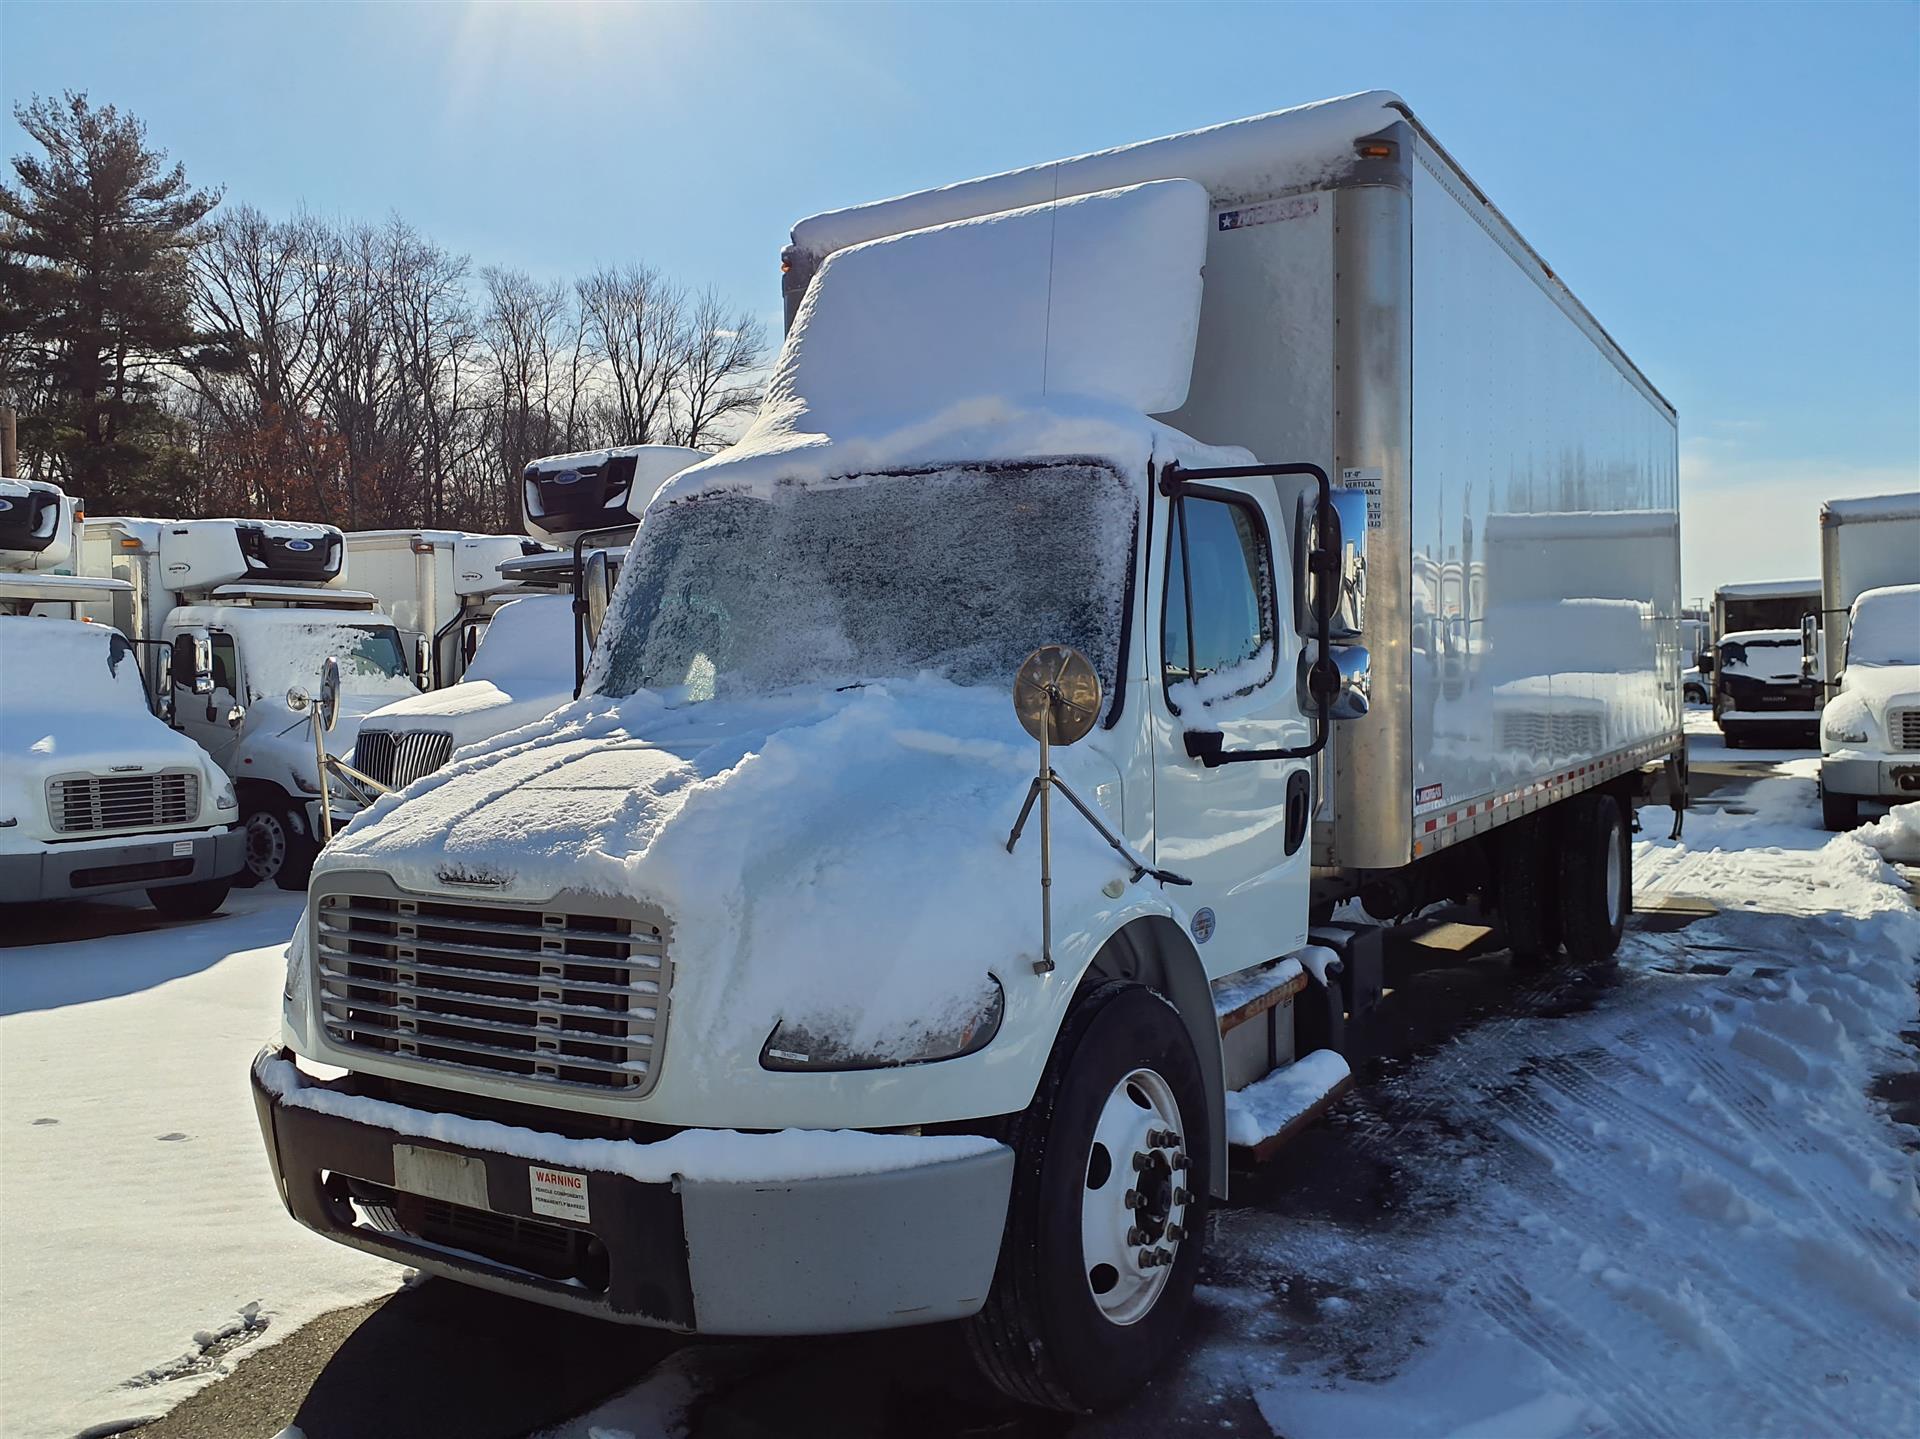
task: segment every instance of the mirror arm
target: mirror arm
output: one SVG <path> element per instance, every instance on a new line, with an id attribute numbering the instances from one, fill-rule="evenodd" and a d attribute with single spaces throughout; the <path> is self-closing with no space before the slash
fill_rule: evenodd
<path id="1" fill-rule="evenodd" d="M 1329 528 L 1333 522 L 1332 487 L 1326 470 L 1308 462 L 1187 469 L 1172 461 L 1162 471 L 1157 485 L 1162 494 L 1176 500 L 1189 495 L 1233 502 L 1245 498 L 1236 492 L 1211 488 L 1206 481 L 1263 477 L 1304 476 L 1313 478 L 1319 487 L 1318 531 L 1307 563 L 1316 580 L 1313 597 L 1317 657 L 1309 674 L 1309 689 L 1314 698 L 1316 724 L 1313 739 L 1305 746 L 1264 750 L 1226 751 L 1222 745 L 1205 745 L 1197 755 L 1189 739 L 1189 751 L 1210 769 L 1228 763 L 1312 758 L 1326 748 L 1332 727 L 1331 706 L 1333 693 L 1339 686 L 1338 672 L 1332 660 L 1332 583 L 1338 574 L 1338 557 Z"/>

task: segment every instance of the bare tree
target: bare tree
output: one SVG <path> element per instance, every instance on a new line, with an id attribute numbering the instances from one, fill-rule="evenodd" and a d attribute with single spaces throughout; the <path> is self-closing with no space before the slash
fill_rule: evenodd
<path id="1" fill-rule="evenodd" d="M 687 322 L 682 340 L 685 356 L 680 375 L 677 411 L 674 424 L 675 442 L 697 449 L 713 444 L 731 419 L 757 410 L 763 390 L 757 379 L 766 349 L 763 323 L 746 311 L 728 311 L 715 290 L 708 288 L 693 298 L 687 309 Z"/>

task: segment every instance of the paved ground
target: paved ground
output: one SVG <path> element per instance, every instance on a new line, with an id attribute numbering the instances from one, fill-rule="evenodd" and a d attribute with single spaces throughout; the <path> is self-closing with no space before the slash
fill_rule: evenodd
<path id="1" fill-rule="evenodd" d="M 413 1284 L 385 1301 L 331 1314 L 238 1363 L 233 1373 L 139 1432 L 146 1439 L 266 1439 L 292 1423 L 309 1439 L 405 1434 L 422 1439 L 507 1439 L 562 1422 L 638 1382 L 688 1342 L 539 1309 L 438 1281 Z M 1011 1411 L 977 1389 L 949 1329 L 817 1341 L 697 1346 L 674 1361 L 702 1374 L 688 1426 L 698 1439 L 819 1434 L 855 1439 L 906 1432 L 924 1436 L 1153 1436 L 1202 1426 L 1223 1433 L 1269 1433 L 1251 1400 L 1212 1381 L 1201 1355 L 1246 1317 L 1210 1296 L 1241 1280 L 1242 1255 L 1211 1254 L 1196 1308 L 1190 1352 L 1123 1415 L 1089 1422 Z M 1602 1002 L 1618 978 L 1610 967 L 1533 970 L 1513 966 L 1491 933 L 1457 948 L 1429 948 L 1403 937 L 1389 954 L 1391 992 L 1371 1030 L 1358 1094 L 1266 1168 L 1239 1181 L 1223 1227 L 1363 1214 L 1368 1227 L 1412 1233 L 1441 1220 L 1419 1178 L 1424 1157 L 1443 1163 L 1453 1136 L 1429 1113 L 1391 1113 L 1378 1080 L 1419 1070 L 1443 1040 L 1490 1020 L 1571 1015 Z M 1747 783 L 1770 772 L 1772 757 L 1695 741 L 1694 793 L 1707 806 L 1737 812 Z M 1281 1274 L 1271 1284 L 1273 1311 L 1261 1320 L 1309 1336 L 1327 1298 L 1322 1280 Z M 1679 929 L 1697 916 L 1683 905 L 1634 917 L 1643 932 Z M 1886 1099 L 1920 1113 L 1920 1097 L 1890 1084 Z M 1647 810 L 1648 828 L 1666 824 L 1664 811 Z M 1364 1345 L 1348 1361 L 1366 1367 Z"/>

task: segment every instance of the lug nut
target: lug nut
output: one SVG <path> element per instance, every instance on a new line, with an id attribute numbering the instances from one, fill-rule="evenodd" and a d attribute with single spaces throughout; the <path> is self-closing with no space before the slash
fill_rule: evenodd
<path id="1" fill-rule="evenodd" d="M 1171 1252 L 1165 1248 L 1156 1248 L 1153 1252 L 1156 1266 L 1166 1266 L 1172 1262 Z"/>
<path id="2" fill-rule="evenodd" d="M 1126 1243 L 1130 1246 L 1137 1246 L 1145 1243 L 1147 1239 L 1145 1231 L 1138 1227 L 1130 1227 L 1127 1233 Z"/>
<path id="3" fill-rule="evenodd" d="M 1175 1169 L 1185 1169 L 1188 1164 L 1188 1159 L 1184 1152 L 1176 1152 L 1171 1162 L 1171 1167 Z"/>
<path id="4" fill-rule="evenodd" d="M 1136 1209 L 1141 1207 L 1142 1199 L 1138 1191 L 1129 1189 L 1123 1196 L 1123 1206 L 1129 1209 Z"/>
<path id="5" fill-rule="evenodd" d="M 1149 1156 L 1143 1152 L 1136 1151 L 1132 1157 L 1132 1167 L 1137 1172 L 1143 1171 L 1147 1165 Z"/>
<path id="6" fill-rule="evenodd" d="M 1176 1131 L 1164 1130 L 1161 1141 L 1163 1147 L 1176 1147 L 1181 1143 L 1181 1138 Z"/>
<path id="7" fill-rule="evenodd" d="M 1150 1148 L 1157 1148 L 1162 1147 L 1166 1144 L 1165 1131 L 1155 1128 L 1148 1131 L 1146 1137 L 1146 1142 Z"/>
<path id="8" fill-rule="evenodd" d="M 1192 1199 L 1190 1192 L 1183 1188 L 1177 1187 L 1173 1190 L 1172 1199 L 1173 1203 L 1180 1205 L 1185 1205 L 1190 1203 Z"/>
<path id="9" fill-rule="evenodd" d="M 1170 1224 L 1166 1231 L 1167 1238 L 1175 1244 L 1185 1239 L 1185 1232 L 1182 1226 L 1175 1224 Z"/>

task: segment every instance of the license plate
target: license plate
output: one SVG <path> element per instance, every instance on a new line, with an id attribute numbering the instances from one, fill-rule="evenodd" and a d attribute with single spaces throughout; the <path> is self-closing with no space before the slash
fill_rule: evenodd
<path id="1" fill-rule="evenodd" d="M 177 857 L 190 857 L 193 852 L 193 843 L 190 839 L 172 842 L 172 854 Z"/>
<path id="2" fill-rule="evenodd" d="M 394 1144 L 393 1149 L 394 1187 L 404 1192 L 473 1208 L 490 1209 L 485 1164 L 477 1158 L 408 1144 Z"/>

